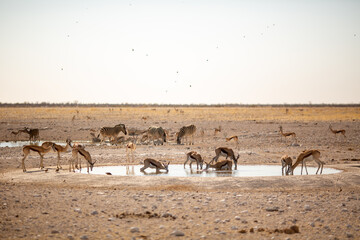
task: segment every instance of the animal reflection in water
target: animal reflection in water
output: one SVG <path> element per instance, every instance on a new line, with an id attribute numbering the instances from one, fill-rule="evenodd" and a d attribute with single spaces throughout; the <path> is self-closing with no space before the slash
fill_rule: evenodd
<path id="1" fill-rule="evenodd" d="M 150 168 L 154 168 L 156 169 L 156 173 L 160 173 L 160 170 L 165 170 L 167 174 L 168 170 L 168 167 L 170 162 L 166 163 L 161 162 L 154 159 L 148 158 L 144 160 L 144 166 L 139 170 L 142 172 L 144 172 L 145 169 Z"/>
<path id="2" fill-rule="evenodd" d="M 134 163 L 134 151 L 136 150 L 136 146 L 133 142 L 129 142 L 128 144 L 127 142 L 126 148 L 127 162 L 130 163 L 129 153 L 130 154 L 131 154 L 132 159 L 131 160 L 132 163 Z M 135 175 L 134 168 L 134 166 L 128 166 L 130 165 L 126 166 L 126 174 L 129 175 Z"/>

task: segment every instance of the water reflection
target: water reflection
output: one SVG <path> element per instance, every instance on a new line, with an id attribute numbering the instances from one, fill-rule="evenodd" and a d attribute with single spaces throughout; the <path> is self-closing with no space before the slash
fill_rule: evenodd
<path id="1" fill-rule="evenodd" d="M 168 173 L 164 172 L 156 173 L 156 170 L 148 168 L 143 172 L 140 171 L 140 169 L 143 165 L 112 166 L 94 167 L 93 171 L 89 174 L 100 174 L 105 175 L 107 171 L 113 175 L 126 176 L 155 176 L 186 177 L 243 177 L 266 176 L 281 176 L 281 165 L 238 165 L 238 170 L 231 170 L 233 171 L 224 170 L 220 171 L 212 170 L 205 171 L 193 169 L 184 169 L 182 164 L 170 164 Z M 329 168 L 323 168 L 323 174 L 332 174 L 341 172 L 340 170 Z M 308 167 L 309 174 L 311 175 L 315 174 L 317 167 Z M 300 175 L 301 168 L 296 168 L 294 174 L 295 175 Z"/>

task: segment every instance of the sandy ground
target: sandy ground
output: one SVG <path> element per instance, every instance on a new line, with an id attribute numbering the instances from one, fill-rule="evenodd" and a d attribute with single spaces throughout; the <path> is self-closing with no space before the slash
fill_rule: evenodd
<path id="1" fill-rule="evenodd" d="M 159 125 L 170 131 L 169 141 L 161 146 L 137 144 L 134 165 L 148 157 L 169 161 L 173 164 L 184 162 L 186 153 L 192 150 L 198 151 L 207 161 L 214 157 L 214 148 L 221 146 L 231 147 L 240 155 L 238 168 L 246 164 L 277 164 L 281 173 L 280 157 L 285 153 L 294 158 L 304 149 L 319 149 L 326 167 L 334 167 L 344 171 L 338 174 L 322 175 L 236 178 L 232 177 L 206 178 L 184 178 L 153 176 L 139 177 L 77 174 L 68 172 L 68 161 L 71 157 L 71 152 L 62 154 L 62 169 L 56 173 L 57 154 L 52 152 L 45 155 L 44 163 L 47 171 L 39 169 L 39 155 L 31 154 L 26 161 L 27 172 L 23 173 L 19 166 L 22 156 L 22 147 L 0 148 L 0 239 L 202 239 L 360 239 L 360 137 L 360 123 L 359 119 L 327 120 L 311 120 L 283 119 L 237 120 L 224 114 L 218 117 L 201 119 L 191 114 L 180 117 L 176 115 L 151 115 L 147 112 L 140 115 L 117 115 L 106 112 L 104 119 L 88 110 L 83 116 L 77 113 L 42 116 L 42 111 L 24 116 L 26 110 L 14 112 L 11 108 L 8 114 L 1 114 L 0 137 L 2 141 L 27 139 L 26 135 L 11 136 L 11 132 L 26 126 L 40 128 L 41 139 L 63 141 L 68 137 L 77 140 L 91 140 L 89 133 L 103 126 L 112 126 L 120 122 L 130 128 L 145 129 L 152 125 Z M 88 143 L 85 147 L 97 161 L 96 166 L 128 164 L 124 146 L 97 145 Z M 175 145 L 174 134 L 181 126 L 192 123 L 205 132 L 205 136 L 196 135 L 195 145 Z M 291 139 L 281 140 L 278 133 L 279 124 L 286 130 L 296 132 L 299 145 L 293 145 Z M 330 121 L 336 129 L 345 128 L 347 139 L 340 136 L 335 137 L 328 129 Z M 240 142 L 239 148 L 232 142 L 225 142 L 225 137 L 238 134 Z M 214 127 L 222 126 L 222 131 L 214 136 Z M 141 115 L 150 116 L 142 120 Z"/>

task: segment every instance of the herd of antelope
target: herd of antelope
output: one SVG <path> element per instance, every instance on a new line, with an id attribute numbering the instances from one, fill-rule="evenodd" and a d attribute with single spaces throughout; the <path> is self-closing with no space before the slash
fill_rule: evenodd
<path id="1" fill-rule="evenodd" d="M 44 169 L 43 159 L 44 155 L 52 150 L 57 153 L 57 173 L 62 167 L 60 164 L 60 153 L 67 152 L 70 147 L 72 150 L 72 157 L 69 161 L 69 171 L 81 170 L 81 160 L 79 161 L 78 155 L 82 156 L 86 161 L 87 167 L 87 172 L 92 171 L 94 165 L 96 161 L 93 161 L 89 152 L 85 150 L 85 146 L 77 143 L 73 144 L 71 140 L 67 138 L 65 147 L 51 142 L 45 142 L 40 146 L 32 144 L 23 147 L 23 156 L 21 164 L 24 172 L 26 172 L 25 164 L 25 160 L 31 151 L 39 154 L 40 158 L 40 168 Z M 234 163 L 234 170 L 237 170 L 237 166 L 239 154 L 236 157 L 234 152 L 231 148 L 223 147 L 219 147 L 215 149 L 215 155 L 209 163 L 205 162 L 201 155 L 195 151 L 186 152 L 186 159 L 184 163 L 184 169 L 188 161 L 192 169 L 192 163 L 196 162 L 197 170 L 206 171 L 210 168 L 217 170 L 231 170 Z M 306 163 L 313 160 L 319 166 L 315 174 L 322 173 L 324 163 L 320 159 L 320 150 L 305 150 L 298 155 L 294 164 L 291 157 L 285 155 L 281 157 L 282 171 L 282 175 L 292 175 L 295 168 L 301 163 L 301 175 L 304 167 L 307 175 L 307 170 Z M 93 142 L 104 142 L 107 137 L 111 143 L 119 141 L 122 137 L 117 137 L 121 131 L 126 135 L 129 133 L 124 124 L 119 124 L 113 127 L 104 127 L 100 129 L 100 133 L 97 136 L 92 132 Z M 137 134 L 144 134 L 142 140 L 146 140 L 153 141 L 154 146 L 160 138 L 161 144 L 165 143 L 168 132 L 161 127 L 151 127 L 146 131 L 138 131 Z M 188 125 L 180 128 L 176 135 L 176 143 L 180 145 L 182 141 L 190 145 L 194 145 L 194 136 L 197 129 L 195 125 Z M 148 168 L 155 168 L 157 173 L 161 170 L 168 172 L 168 167 L 170 163 L 147 158 L 143 161 L 144 165 L 139 171 L 143 171 Z M 39 140 L 39 129 L 33 129 L 25 128 L 11 133 L 16 135 L 22 132 L 29 134 L 29 140 Z M 137 146 L 132 142 L 127 142 L 126 147 L 127 160 L 129 161 L 129 152 L 132 157 L 132 162 L 134 162 L 134 152 Z M 278 126 L 281 139 L 290 136 L 297 141 L 295 132 L 283 132 L 282 126 Z M 346 137 L 344 129 L 338 130 L 334 130 L 330 123 L 329 129 L 335 136 L 339 133 Z M 235 141 L 237 148 L 239 144 L 238 136 L 232 136 L 225 138 L 226 142 Z M 221 125 L 219 128 L 215 128 L 214 135 L 221 131 Z M 226 160 L 218 161 L 220 156 L 226 157 Z M 204 135 L 203 129 L 200 135 Z M 188 137 L 192 139 L 189 142 Z M 205 169 L 202 168 L 205 163 Z"/>

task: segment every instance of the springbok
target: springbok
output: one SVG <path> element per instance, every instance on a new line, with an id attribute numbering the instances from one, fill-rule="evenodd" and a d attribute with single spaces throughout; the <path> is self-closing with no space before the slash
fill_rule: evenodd
<path id="1" fill-rule="evenodd" d="M 346 131 L 344 129 L 336 130 L 332 129 L 331 123 L 329 126 L 329 130 L 336 136 L 339 132 L 340 133 L 346 138 L 346 134 L 345 136 Z"/>
<path id="2" fill-rule="evenodd" d="M 40 158 L 40 169 L 43 169 L 44 167 L 43 162 L 43 158 L 44 154 L 48 153 L 51 149 L 55 152 L 56 150 L 54 144 L 55 143 L 52 143 L 48 145 L 50 146 L 45 147 L 34 145 L 27 145 L 23 147 L 23 152 L 24 156 L 22 159 L 22 164 L 23 172 L 26 172 L 25 164 L 25 160 L 30 153 L 31 151 L 36 152 L 39 154 Z"/>
<path id="3" fill-rule="evenodd" d="M 230 160 L 223 160 L 221 161 L 220 161 L 214 164 L 209 163 L 205 162 L 206 166 L 204 170 L 205 171 L 209 169 L 210 168 L 215 168 L 215 170 L 230 170 L 231 172 L 232 168 L 232 161 Z"/>
<path id="4" fill-rule="evenodd" d="M 203 160 L 200 154 L 195 151 L 192 151 L 186 154 L 186 161 L 184 163 L 184 169 L 186 164 L 189 160 L 190 162 L 190 170 L 192 167 L 192 163 L 195 162 L 196 162 L 197 166 L 197 170 L 199 170 L 199 165 L 201 170 L 203 167 Z"/>
<path id="5" fill-rule="evenodd" d="M 284 177 L 284 171 L 285 169 L 285 174 L 288 175 L 289 175 L 290 172 L 292 172 L 292 158 L 287 155 L 285 155 L 281 157 L 282 170 L 282 174 Z"/>
<path id="6" fill-rule="evenodd" d="M 71 147 L 71 139 L 69 138 L 68 137 L 66 141 L 67 144 L 64 148 L 63 146 L 50 142 L 44 142 L 42 145 L 42 147 L 47 147 L 51 144 L 54 144 L 54 146 L 58 156 L 57 167 L 57 169 L 62 169 L 61 165 L 60 164 L 60 153 L 65 152 L 67 152 L 68 148 Z"/>
<path id="7" fill-rule="evenodd" d="M 235 155 L 232 149 L 224 147 L 220 147 L 215 149 L 216 156 L 210 161 L 210 165 L 213 161 L 217 162 L 218 158 L 221 156 L 225 156 L 227 160 L 228 156 L 232 161 L 233 159 L 235 166 L 235 170 L 237 170 L 237 162 L 239 158 L 239 153 L 237 157 L 235 157 Z"/>
<path id="8" fill-rule="evenodd" d="M 292 175 L 295 168 L 302 162 L 301 173 L 302 176 L 303 167 L 305 166 L 306 174 L 308 174 L 307 168 L 306 166 L 306 162 L 312 161 L 312 160 L 316 162 L 318 166 L 318 168 L 316 172 L 317 175 L 319 170 L 321 175 L 322 173 L 324 163 L 320 160 L 320 151 L 318 150 L 305 150 L 299 154 L 296 161 L 291 167 L 291 171 L 290 171 Z"/>
<path id="9" fill-rule="evenodd" d="M 154 168 L 156 169 L 156 173 L 160 173 L 161 168 L 162 169 L 166 170 L 167 173 L 168 171 L 168 167 L 170 163 L 171 162 L 165 163 L 163 163 L 159 161 L 152 159 L 148 158 L 144 160 L 144 166 L 139 170 L 142 172 L 146 169 L 150 167 L 150 168 Z"/>
<path id="10" fill-rule="evenodd" d="M 284 133 L 283 130 L 282 126 L 279 126 L 280 136 L 282 141 L 282 137 L 283 135 L 286 141 L 286 137 L 291 136 L 297 141 L 296 134 L 293 132 L 288 132 Z"/>

